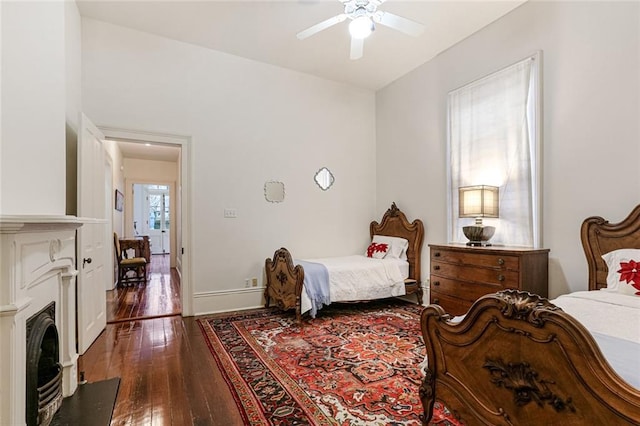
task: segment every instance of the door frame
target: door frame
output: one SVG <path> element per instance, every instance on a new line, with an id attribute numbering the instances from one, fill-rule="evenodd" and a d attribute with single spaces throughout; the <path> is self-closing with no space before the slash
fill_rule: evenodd
<path id="1" fill-rule="evenodd" d="M 115 199 L 113 183 L 113 160 L 109 154 L 105 151 L 105 160 L 104 164 L 105 170 L 105 184 L 106 188 L 105 199 L 105 217 L 107 220 L 107 224 L 105 227 L 105 244 L 107 248 L 105 251 L 105 270 L 108 278 L 105 282 L 105 291 L 113 290 L 116 286 L 117 280 L 115 265 L 113 242 L 113 221 Z"/>
<path id="2" fill-rule="evenodd" d="M 192 192 L 191 188 L 192 176 L 192 153 L 191 144 L 192 140 L 190 136 L 166 134 L 102 126 L 97 126 L 107 138 L 125 140 L 142 143 L 151 143 L 177 145 L 181 147 L 180 163 L 180 182 L 174 184 L 175 189 L 174 201 L 180 192 L 180 226 L 181 244 L 177 237 L 178 233 L 177 225 L 175 229 L 177 245 L 176 250 L 176 259 L 181 281 L 181 292 L 182 316 L 194 316 L 193 295 L 193 285 L 191 281 L 192 271 L 191 251 L 192 245 Z"/>

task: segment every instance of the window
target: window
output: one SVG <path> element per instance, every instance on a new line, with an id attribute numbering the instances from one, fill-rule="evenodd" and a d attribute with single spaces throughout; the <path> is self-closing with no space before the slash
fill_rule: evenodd
<path id="1" fill-rule="evenodd" d="M 485 220 L 484 224 L 497 227 L 491 243 L 535 247 L 540 246 L 539 175 L 538 153 L 540 148 L 538 119 L 540 108 L 540 52 L 519 62 L 448 93 L 449 140 L 449 236 L 451 242 L 466 242 L 461 226 L 472 225 L 474 218 L 458 218 L 458 189 L 465 186 L 486 185 L 499 187 L 499 218 Z"/>

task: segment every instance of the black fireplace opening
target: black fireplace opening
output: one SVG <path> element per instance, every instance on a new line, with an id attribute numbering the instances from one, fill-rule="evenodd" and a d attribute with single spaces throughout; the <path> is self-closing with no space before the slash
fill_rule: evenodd
<path id="1" fill-rule="evenodd" d="M 27 426 L 48 426 L 62 403 L 62 367 L 59 361 L 59 340 L 58 331 L 55 322 L 55 301 L 27 320 L 26 331 L 26 409 L 25 418 Z"/>

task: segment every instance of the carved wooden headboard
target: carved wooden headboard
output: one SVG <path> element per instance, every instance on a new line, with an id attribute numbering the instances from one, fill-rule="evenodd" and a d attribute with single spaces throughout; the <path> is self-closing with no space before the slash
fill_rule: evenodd
<path id="1" fill-rule="evenodd" d="M 370 225 L 370 235 L 371 239 L 375 235 L 393 236 L 407 239 L 409 243 L 407 251 L 407 259 L 409 263 L 409 278 L 415 279 L 421 283 L 421 271 L 420 267 L 421 261 L 421 252 L 424 235 L 424 227 L 421 219 L 416 219 L 410 223 L 403 212 L 399 210 L 394 201 L 389 209 L 385 212 L 380 223 L 376 221 L 372 221 Z"/>
<path id="2" fill-rule="evenodd" d="M 640 249 L 640 204 L 634 208 L 634 210 L 624 220 L 618 223 L 610 223 L 602 217 L 596 216 L 590 217 L 584 220 L 581 227 L 581 239 L 584 251 L 587 259 L 589 278 L 589 290 L 596 290 L 607 287 L 606 281 L 608 270 L 607 266 L 601 256 L 613 250 L 625 248 L 631 248 Z"/>

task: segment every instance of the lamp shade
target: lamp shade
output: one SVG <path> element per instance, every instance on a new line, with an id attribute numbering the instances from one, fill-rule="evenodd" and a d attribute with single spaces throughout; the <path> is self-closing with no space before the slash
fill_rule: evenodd
<path id="1" fill-rule="evenodd" d="M 485 185 L 479 185 L 475 186 L 459 187 L 459 218 L 466 218 L 471 217 L 478 218 L 486 217 L 491 218 L 495 218 L 499 217 L 498 187 Z"/>

